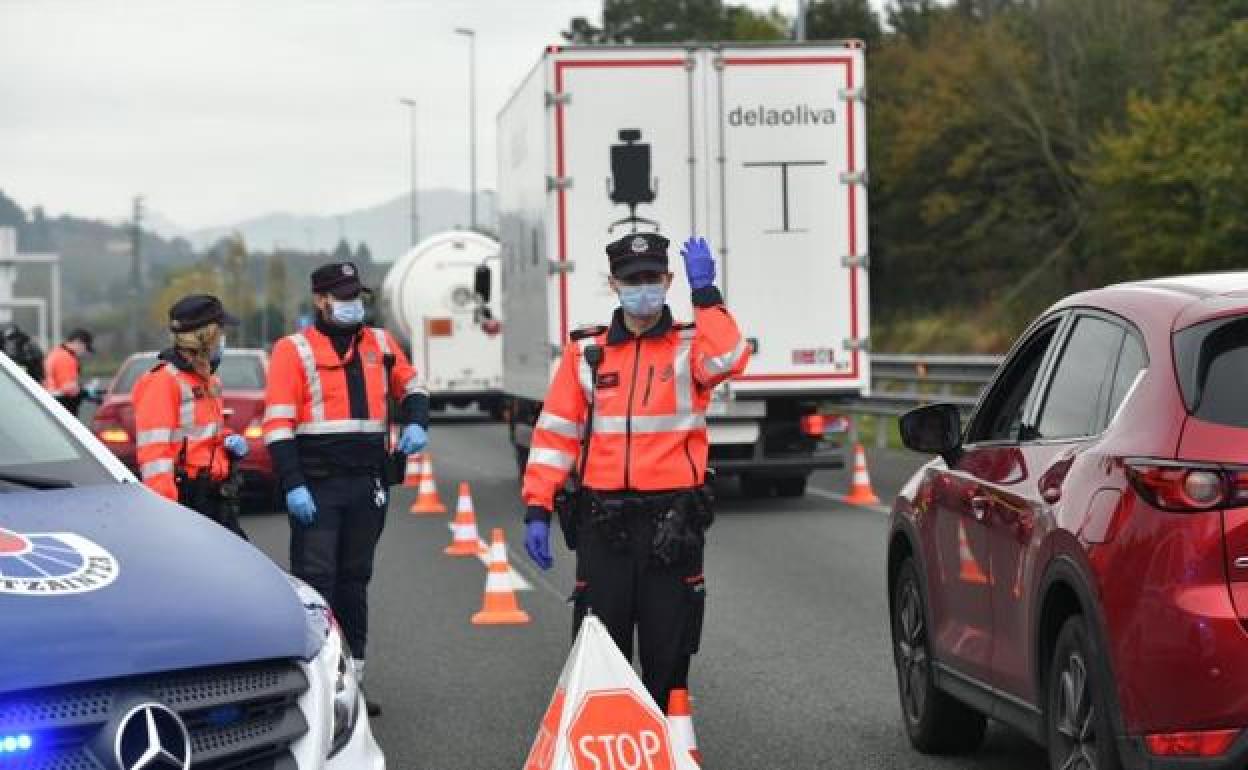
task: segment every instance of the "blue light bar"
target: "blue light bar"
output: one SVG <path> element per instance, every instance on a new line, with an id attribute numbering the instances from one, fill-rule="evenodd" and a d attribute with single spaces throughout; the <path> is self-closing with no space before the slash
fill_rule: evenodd
<path id="1" fill-rule="evenodd" d="M 28 752 L 33 749 L 34 743 L 33 737 L 29 734 L 23 733 L 12 735 L 0 735 L 0 759 L 4 759 L 8 755 L 13 755 Z"/>

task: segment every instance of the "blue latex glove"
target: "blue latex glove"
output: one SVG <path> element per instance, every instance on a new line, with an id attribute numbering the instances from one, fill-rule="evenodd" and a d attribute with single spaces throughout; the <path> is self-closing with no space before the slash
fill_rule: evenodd
<path id="1" fill-rule="evenodd" d="M 304 526 L 310 526 L 316 521 L 317 509 L 313 497 L 306 486 L 301 485 L 290 490 L 286 495 L 287 508 L 291 516 L 300 524 Z"/>
<path id="2" fill-rule="evenodd" d="M 232 434 L 225 438 L 224 443 L 225 449 L 239 459 L 246 457 L 249 451 L 249 446 L 247 441 L 243 436 L 236 434 Z"/>
<path id="3" fill-rule="evenodd" d="M 549 539 L 550 527 L 548 522 L 540 520 L 529 520 L 526 525 L 526 532 L 525 547 L 528 554 L 533 561 L 544 570 L 549 570 L 553 564 L 553 559 L 550 552 L 550 543 Z"/>
<path id="4" fill-rule="evenodd" d="M 711 248 L 704 237 L 690 237 L 682 246 L 680 253 L 684 259 L 688 281 L 691 288 L 695 290 L 712 286 L 716 276 L 714 258 Z"/>
<path id="5" fill-rule="evenodd" d="M 417 424 L 411 424 L 404 427 L 400 435 L 397 448 L 399 452 L 408 455 L 422 451 L 427 446 L 428 440 L 426 429 Z"/>

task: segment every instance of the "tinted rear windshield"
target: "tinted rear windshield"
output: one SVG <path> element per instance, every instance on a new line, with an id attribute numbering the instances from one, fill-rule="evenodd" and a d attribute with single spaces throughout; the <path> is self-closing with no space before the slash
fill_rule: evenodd
<path id="1" fill-rule="evenodd" d="M 1179 379 L 1187 409 L 1193 416 L 1209 422 L 1236 427 L 1248 427 L 1248 315 L 1217 319 L 1193 326 L 1176 333 L 1174 337 L 1176 363 Z"/>
<path id="2" fill-rule="evenodd" d="M 263 390 L 265 386 L 264 369 L 261 360 L 257 355 L 249 353 L 230 354 L 227 350 L 217 371 L 225 390 Z M 111 391 L 117 394 L 126 394 L 131 392 L 137 380 L 154 366 L 157 360 L 155 356 L 145 356 L 131 360 L 119 374 Z"/>

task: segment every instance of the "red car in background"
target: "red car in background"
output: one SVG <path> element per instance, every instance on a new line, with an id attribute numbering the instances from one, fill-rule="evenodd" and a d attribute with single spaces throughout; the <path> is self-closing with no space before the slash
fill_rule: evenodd
<path id="1" fill-rule="evenodd" d="M 248 439 L 250 451 L 240 466 L 244 475 L 244 495 L 266 502 L 272 499 L 276 484 L 271 458 L 263 441 L 262 424 L 268 364 L 267 352 L 256 349 L 227 349 L 217 371 L 223 386 L 227 427 Z M 124 361 L 109 386 L 93 419 L 93 430 L 99 439 L 132 470 L 136 469 L 135 422 L 131 394 L 137 379 L 157 364 L 156 352 L 144 352 L 132 355 Z"/>
<path id="2" fill-rule="evenodd" d="M 911 449 L 939 455 L 913 477 L 894 501 L 887 558 L 894 650 L 903 720 L 913 746 L 926 753 L 959 753 L 979 747 L 988 718 L 1012 725 L 1047 747 L 1053 770 L 1244 768 L 1248 765 L 1248 271 L 1124 284 L 1071 296 L 1048 310 L 1021 336 L 963 430 L 956 406 L 938 404 L 914 410 L 901 419 L 902 438 Z"/>

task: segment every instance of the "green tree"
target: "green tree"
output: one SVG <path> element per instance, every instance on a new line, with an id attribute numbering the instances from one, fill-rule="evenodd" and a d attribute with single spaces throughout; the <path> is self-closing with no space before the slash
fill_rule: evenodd
<path id="1" fill-rule="evenodd" d="M 250 319 L 254 315 L 256 304 L 256 296 L 254 283 L 250 278 L 249 257 L 242 234 L 234 233 L 226 242 L 222 262 L 222 300 L 230 312 L 244 321 L 237 331 L 238 339 L 236 343 L 245 345 L 252 337 L 245 319 Z"/>
<path id="2" fill-rule="evenodd" d="M 1154 98 L 1136 97 L 1130 100 L 1126 130 L 1106 133 L 1098 145 L 1099 153 L 1087 172 L 1094 189 L 1096 235 L 1102 249 L 1122 256 L 1129 277 L 1241 267 L 1243 246 L 1248 236 L 1248 148 L 1243 139 L 1248 131 L 1248 21 L 1233 23 L 1214 39 L 1194 41 L 1182 48 L 1161 95 Z"/>
<path id="3" fill-rule="evenodd" d="M 371 265 L 373 261 L 372 254 L 370 249 L 365 242 L 361 241 L 357 246 L 354 256 L 354 261 L 362 268 Z"/>
<path id="4" fill-rule="evenodd" d="M 293 293 L 289 290 L 286 260 L 282 253 L 276 250 L 268 257 L 265 283 L 266 293 L 264 312 L 269 314 L 270 325 L 269 332 L 271 337 L 285 329 L 289 313 L 289 299 Z M 271 339 L 263 339 L 261 344 L 268 344 Z"/>
<path id="5" fill-rule="evenodd" d="M 576 17 L 570 20 L 568 29 L 561 33 L 565 40 L 577 44 L 614 43 L 679 43 L 693 41 L 718 41 L 722 40 L 753 41 L 775 40 L 787 37 L 789 22 L 779 11 L 758 12 L 743 4 L 726 4 L 721 0 L 604 0 L 601 28 L 584 17 Z"/>
<path id="6" fill-rule="evenodd" d="M 352 252 L 349 244 L 345 238 L 340 238 L 332 253 L 332 260 L 336 262 L 343 262 L 352 260 Z"/>
<path id="7" fill-rule="evenodd" d="M 806 30 L 807 38 L 812 40 L 827 39 L 857 39 L 865 41 L 869 48 L 873 48 L 879 43 L 883 34 L 878 16 L 872 8 L 869 0 L 815 0 L 807 7 L 806 22 Z"/>

